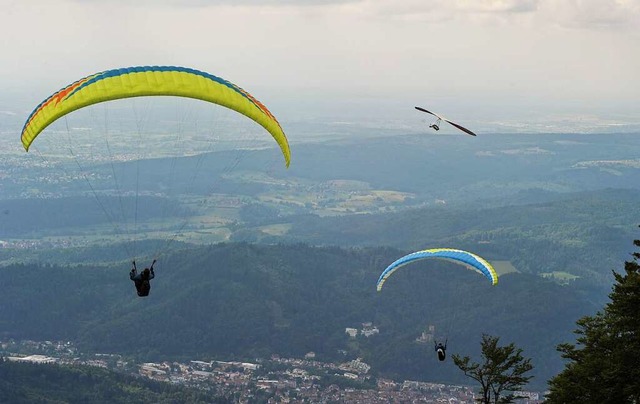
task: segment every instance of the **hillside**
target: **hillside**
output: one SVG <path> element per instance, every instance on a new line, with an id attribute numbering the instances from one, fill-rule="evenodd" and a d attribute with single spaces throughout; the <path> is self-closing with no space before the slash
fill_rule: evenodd
<path id="1" fill-rule="evenodd" d="M 439 366 L 429 345 L 414 342 L 429 325 L 436 326 L 436 337 L 449 337 L 451 353 L 474 353 L 483 332 L 498 335 L 521 346 L 536 364 L 536 382 L 542 384 L 562 367 L 555 345 L 570 339 L 575 320 L 596 308 L 578 288 L 562 286 L 536 276 L 515 273 L 503 276 L 498 286 L 492 287 L 480 276 L 457 265 L 443 262 L 424 262 L 398 272 L 379 294 L 375 290 L 375 282 L 382 268 L 400 255 L 400 251 L 387 248 L 346 249 L 334 247 L 313 247 L 301 244 L 264 246 L 241 244 L 222 244 L 179 252 L 159 263 L 150 298 L 136 298 L 126 267 L 67 267 L 32 265 L 13 265 L 0 269 L 0 283 L 5 286 L 0 301 L 0 333 L 7 338 L 74 340 L 88 352 L 116 352 L 154 360 L 169 358 L 255 359 L 275 354 L 297 357 L 314 350 L 320 360 L 343 360 L 347 357 L 363 357 L 378 375 L 421 380 L 460 381 L 460 375 L 450 362 Z M 347 327 L 359 328 L 370 321 L 381 331 L 376 336 L 351 339 L 344 333 Z"/>
<path id="2" fill-rule="evenodd" d="M 0 402 L 17 404 L 36 403 L 48 404 L 77 403 L 174 403 L 178 402 L 201 403 L 221 403 L 226 401 L 215 399 L 215 393 L 208 394 L 187 388 L 132 377 L 95 367 L 74 367 L 61 365 L 43 364 L 15 363 L 0 359 Z"/>

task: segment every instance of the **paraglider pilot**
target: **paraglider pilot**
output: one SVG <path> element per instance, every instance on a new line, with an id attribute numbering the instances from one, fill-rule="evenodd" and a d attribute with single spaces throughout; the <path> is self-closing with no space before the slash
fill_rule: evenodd
<path id="1" fill-rule="evenodd" d="M 436 343 L 434 340 L 435 350 L 437 353 L 439 361 L 444 361 L 446 358 L 446 352 L 447 342 L 445 341 L 444 345 L 440 342 Z"/>
<path id="2" fill-rule="evenodd" d="M 139 297 L 144 297 L 149 295 L 150 289 L 150 283 L 149 281 L 155 277 L 153 266 L 156 262 L 155 258 L 149 268 L 145 268 L 142 272 L 138 274 L 135 261 L 136 260 L 132 261 L 133 267 L 130 272 L 130 278 L 134 283 Z"/>

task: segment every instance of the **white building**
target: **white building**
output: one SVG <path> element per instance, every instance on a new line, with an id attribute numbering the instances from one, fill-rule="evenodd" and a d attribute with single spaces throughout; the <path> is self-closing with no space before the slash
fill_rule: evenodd
<path id="1" fill-rule="evenodd" d="M 358 330 L 354 328 L 346 328 L 345 331 L 345 333 L 349 335 L 350 337 L 354 338 L 357 336 L 358 332 Z"/>
<path id="2" fill-rule="evenodd" d="M 29 355 L 31 356 L 19 357 L 7 357 L 8 361 L 18 362 L 43 363 L 53 363 L 57 362 L 58 359 L 42 355 Z"/>

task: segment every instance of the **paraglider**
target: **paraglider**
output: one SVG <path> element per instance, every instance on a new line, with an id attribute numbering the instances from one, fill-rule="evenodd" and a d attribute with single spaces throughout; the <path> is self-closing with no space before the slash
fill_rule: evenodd
<path id="1" fill-rule="evenodd" d="M 455 127 L 460 130 L 472 136 L 476 136 L 476 134 L 470 130 L 462 126 L 447 119 L 436 113 L 432 112 L 420 107 L 416 106 L 415 109 L 433 115 L 438 119 L 433 123 L 428 126 L 438 132 L 440 129 L 441 122 L 444 121 Z"/>
<path id="2" fill-rule="evenodd" d="M 232 83 L 216 76 L 190 68 L 170 66 L 140 66 L 108 70 L 85 77 L 63 88 L 40 103 L 29 116 L 23 128 L 21 135 L 22 144 L 27 152 L 34 139 L 48 126 L 66 114 L 87 106 L 107 101 L 126 98 L 149 96 L 176 96 L 202 100 L 229 108 L 251 119 L 266 129 L 279 145 L 288 168 L 290 161 L 290 151 L 287 139 L 279 123 L 267 108 L 246 91 Z"/>
<path id="3" fill-rule="evenodd" d="M 469 252 L 461 250 L 448 248 L 437 248 L 418 251 L 404 256 L 396 260 L 385 269 L 380 276 L 377 282 L 377 291 L 381 291 L 382 288 L 387 279 L 398 269 L 412 262 L 419 260 L 433 258 L 444 259 L 461 264 L 483 275 L 495 286 L 498 282 L 498 276 L 491 264 L 479 256 Z"/>
<path id="4" fill-rule="evenodd" d="M 439 361 L 444 361 L 446 358 L 446 354 L 447 342 L 446 340 L 444 344 L 441 342 L 435 342 L 434 340 L 434 345 L 438 358 Z"/>
<path id="5" fill-rule="evenodd" d="M 498 282 L 498 276 L 491 264 L 476 254 L 461 250 L 449 248 L 439 248 L 423 250 L 408 254 L 398 259 L 388 266 L 381 274 L 377 282 L 377 291 L 381 291 L 384 284 L 391 275 L 398 269 L 410 263 L 420 260 L 433 258 L 447 260 L 460 264 L 483 275 L 495 286 Z M 439 361 L 444 361 L 446 358 L 447 340 L 443 343 L 434 340 L 434 347 Z"/>
<path id="6" fill-rule="evenodd" d="M 140 297 L 144 297 L 148 296 L 151 288 L 150 284 L 150 280 L 154 279 L 155 275 L 153 266 L 156 262 L 155 258 L 150 267 L 145 269 L 141 272 L 137 274 L 137 270 L 135 260 L 132 263 L 133 267 L 130 272 L 130 279 L 134 282 L 138 296 Z"/>
<path id="7" fill-rule="evenodd" d="M 50 125 L 60 118 L 79 109 L 103 102 L 128 98 L 154 96 L 169 96 L 189 98 L 216 104 L 237 112 L 262 126 L 278 144 L 287 168 L 290 163 L 290 150 L 287 137 L 278 121 L 267 107 L 242 88 L 226 80 L 208 73 L 190 68 L 173 66 L 137 66 L 103 71 L 80 79 L 64 87 L 41 102 L 28 116 L 21 133 L 21 141 L 27 153 L 37 137 Z M 150 267 L 138 273 L 134 259 L 129 278 L 135 283 L 138 296 L 148 296 L 150 288 L 150 280 L 154 278 L 154 260 Z M 91 187 L 95 197 L 117 232 L 121 233 L 119 226 L 100 201 L 96 191 Z M 136 222 L 137 220 L 137 201 L 138 193 L 136 184 Z M 70 136 L 69 142 L 74 144 L 74 138 Z"/>

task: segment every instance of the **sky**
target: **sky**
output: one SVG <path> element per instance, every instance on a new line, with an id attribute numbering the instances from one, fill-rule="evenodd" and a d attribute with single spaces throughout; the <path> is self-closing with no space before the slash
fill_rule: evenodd
<path id="1" fill-rule="evenodd" d="M 229 80 L 246 89 L 270 107 L 282 121 L 308 120 L 418 122 L 413 105 L 420 105 L 456 120 L 483 128 L 502 127 L 515 129 L 557 122 L 637 127 L 640 123 L 640 0 L 180 0 L 0 0 L 0 117 L 27 115 L 38 102 L 63 86 L 89 74 L 113 68 L 140 65 L 180 65 L 203 70 Z"/>

